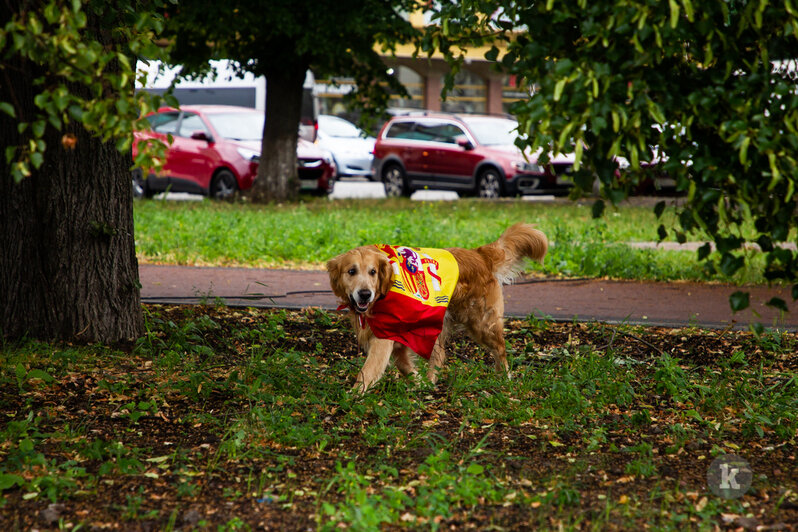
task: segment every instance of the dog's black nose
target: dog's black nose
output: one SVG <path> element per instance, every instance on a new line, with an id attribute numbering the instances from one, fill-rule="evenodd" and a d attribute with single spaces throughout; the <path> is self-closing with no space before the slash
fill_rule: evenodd
<path id="1" fill-rule="evenodd" d="M 366 301 L 370 299 L 372 294 L 371 290 L 365 289 L 363 289 L 358 291 L 358 296 L 361 301 Z"/>

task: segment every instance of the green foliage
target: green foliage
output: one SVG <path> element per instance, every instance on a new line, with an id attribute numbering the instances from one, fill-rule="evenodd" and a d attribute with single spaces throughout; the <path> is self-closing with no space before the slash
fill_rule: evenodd
<path id="1" fill-rule="evenodd" d="M 34 110 L 21 107 L 22 95 L 15 94 L 15 84 L 5 81 L 0 92 L 0 112 L 15 120 L 19 136 L 16 144 L 5 146 L 4 160 L 16 182 L 28 177 L 44 163 L 44 150 L 57 148 L 47 145 L 45 132 L 48 128 L 66 132 L 61 140 L 65 149 L 73 149 L 75 140 L 70 128 L 75 123 L 105 141 L 114 141 L 120 151 L 130 151 L 133 130 L 136 125 L 140 126 L 141 116 L 158 105 L 159 98 L 143 92 L 134 93 L 135 67 L 137 57 L 157 58 L 163 55 L 163 50 L 154 44 L 155 37 L 163 28 L 163 17 L 155 12 L 165 3 L 161 0 L 110 3 L 93 0 L 49 0 L 43 2 L 23 3 L 0 30 L 0 66 L 7 76 L 34 76 Z M 148 161 L 145 154 L 139 163 Z"/>
<path id="2" fill-rule="evenodd" d="M 347 528 L 351 528 L 355 530 L 370 530 L 377 529 L 380 525 L 398 521 L 402 510 L 411 504 L 410 498 L 400 490 L 390 487 L 383 490 L 379 494 L 369 495 L 370 482 L 373 477 L 357 473 L 354 462 L 348 462 L 346 466 L 336 463 L 336 475 L 328 484 L 327 489 L 335 488 L 338 492 L 346 494 L 346 499 L 337 505 L 326 502 L 322 505 L 323 514 L 326 518 L 325 522 L 320 522 L 322 530 L 334 530 L 340 527 L 339 523 L 345 524 Z"/>
<path id="3" fill-rule="evenodd" d="M 17 421 L 11 421 L 0 434 L 9 447 L 4 453 L 4 465 L 0 469 L 0 495 L 4 491 L 17 487 L 25 489 L 29 494 L 29 498 L 43 496 L 53 502 L 66 497 L 68 493 L 76 488 L 80 479 L 87 476 L 85 468 L 78 466 L 78 462 L 74 460 L 61 461 L 48 458 L 42 449 L 49 435 L 41 431 L 40 426 L 43 421 L 41 417 L 34 417 L 33 412 L 28 412 L 26 417 Z"/>
<path id="4" fill-rule="evenodd" d="M 630 474 L 645 477 L 653 476 L 657 471 L 652 459 L 652 446 L 648 443 L 644 442 L 637 445 L 625 448 L 623 451 L 639 455 L 626 465 L 626 472 Z"/>
<path id="5" fill-rule="evenodd" d="M 426 34 L 425 48 L 446 51 L 455 66 L 462 59 L 454 45 L 495 44 L 485 56 L 531 89 L 529 100 L 518 102 L 512 109 L 530 146 L 577 154 L 576 182 L 583 190 L 591 190 L 595 176 L 601 181 L 603 194 L 615 204 L 640 182 L 644 162 L 656 162 L 688 197 L 670 231 L 680 240 L 699 231 L 709 235 L 719 250 L 714 257 L 701 250 L 698 255 L 728 276 L 744 267 L 747 260 L 736 252 L 747 242 L 757 243 L 766 254 L 765 277 L 795 282 L 798 271 L 798 254 L 777 244 L 790 240 L 789 231 L 796 226 L 798 95 L 795 82 L 798 53 L 798 11 L 791 2 L 735 2 L 715 0 L 700 3 L 700 9 L 690 1 L 626 0 L 576 0 L 520 3 L 507 0 L 474 0 L 441 4 L 435 17 L 441 25 Z M 755 233 L 746 235 L 740 227 L 747 218 L 753 220 Z M 629 162 L 629 171 L 616 172 L 619 157 Z M 668 234 L 663 224 L 659 237 Z"/>
<path id="6" fill-rule="evenodd" d="M 634 249 L 625 242 L 618 241 L 610 225 L 602 220 L 596 220 L 579 228 L 568 225 L 556 225 L 548 236 L 556 245 L 550 249 L 544 269 L 549 274 L 570 276 L 605 277 L 648 280 L 705 279 L 705 273 L 694 260 L 685 260 L 686 252 L 649 249 Z M 720 278 L 721 274 L 716 272 L 716 278 Z"/>
<path id="7" fill-rule="evenodd" d="M 676 401 L 682 401 L 686 399 L 690 389 L 687 385 L 688 381 L 687 375 L 680 365 L 678 360 L 667 354 L 663 354 L 657 361 L 657 368 L 654 373 L 655 385 L 655 390 L 659 393 L 673 397 Z"/>

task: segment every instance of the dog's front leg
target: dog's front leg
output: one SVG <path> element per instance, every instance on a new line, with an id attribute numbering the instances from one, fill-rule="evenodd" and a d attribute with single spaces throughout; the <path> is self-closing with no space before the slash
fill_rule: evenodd
<path id="1" fill-rule="evenodd" d="M 375 337 L 371 337 L 368 342 L 367 347 L 367 357 L 365 362 L 357 377 L 354 391 L 364 392 L 374 385 L 383 375 L 389 362 L 393 348 L 394 340 L 379 339 Z"/>
<path id="2" fill-rule="evenodd" d="M 438 374 L 444 365 L 446 356 L 445 345 L 448 339 L 451 330 L 449 324 L 445 322 L 444 326 L 435 343 L 429 359 L 428 370 L 427 376 L 432 384 L 437 384 Z"/>

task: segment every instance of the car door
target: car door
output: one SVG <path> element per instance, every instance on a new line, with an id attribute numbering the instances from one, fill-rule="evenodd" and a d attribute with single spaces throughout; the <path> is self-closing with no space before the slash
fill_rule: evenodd
<path id="1" fill-rule="evenodd" d="M 174 160 L 172 146 L 168 137 L 171 135 L 173 139 L 176 137 L 179 123 L 180 111 L 167 111 L 148 116 L 147 119 L 150 124 L 152 132 L 141 132 L 142 139 L 151 138 L 157 139 L 167 145 L 166 159 L 162 168 L 155 174 L 148 175 L 147 187 L 153 191 L 161 191 L 166 190 L 169 184 L 170 177 L 174 171 L 173 162 Z"/>
<path id="2" fill-rule="evenodd" d="M 457 143 L 459 138 L 467 137 L 465 131 L 456 124 L 449 122 L 442 122 L 435 127 L 435 137 L 437 145 L 428 158 L 431 173 L 441 180 L 450 182 L 468 181 L 471 177 L 473 166 L 469 152 Z"/>
<path id="3" fill-rule="evenodd" d="M 474 169 L 479 159 L 473 151 L 458 144 L 458 140 L 462 138 L 469 139 L 465 131 L 457 123 L 445 121 L 434 125 L 429 130 L 429 134 L 434 137 L 435 145 L 427 157 L 428 170 L 434 181 L 457 187 L 466 187 L 471 185 Z"/>
<path id="4" fill-rule="evenodd" d="M 199 114 L 186 111 L 182 115 L 177 133 L 171 150 L 172 154 L 170 165 L 170 182 L 173 190 L 189 192 L 203 192 L 208 189 L 212 175 L 216 167 L 219 157 L 214 147 L 214 143 L 210 131 Z M 191 137 L 196 133 L 204 133 L 205 139 Z"/>
<path id="5" fill-rule="evenodd" d="M 426 158 L 428 151 L 424 133 L 419 130 L 419 123 L 414 120 L 403 120 L 394 122 L 387 132 L 381 146 L 386 152 L 380 155 L 384 158 L 391 156 L 396 157 L 402 162 L 408 178 L 411 183 L 427 174 L 427 165 Z"/>
<path id="6" fill-rule="evenodd" d="M 416 125 L 413 136 L 415 153 L 414 154 L 417 160 L 419 178 L 422 183 L 428 183 L 435 180 L 434 157 L 435 153 L 441 140 L 438 135 L 438 131 L 440 126 L 440 121 L 433 119 L 421 119 Z"/>

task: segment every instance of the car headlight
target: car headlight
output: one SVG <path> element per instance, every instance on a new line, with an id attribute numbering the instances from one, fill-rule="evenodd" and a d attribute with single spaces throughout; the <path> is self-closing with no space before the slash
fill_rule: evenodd
<path id="1" fill-rule="evenodd" d="M 239 147 L 237 151 L 241 157 L 248 161 L 253 160 L 258 160 L 261 154 L 257 151 L 245 148 Z"/>
<path id="2" fill-rule="evenodd" d="M 544 169 L 539 165 L 525 161 L 513 161 L 513 166 L 517 171 L 527 173 L 540 174 L 544 173 Z"/>

